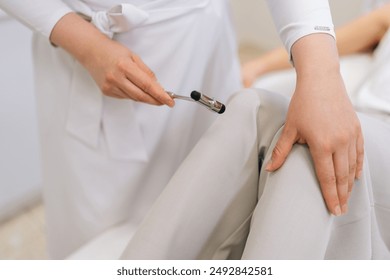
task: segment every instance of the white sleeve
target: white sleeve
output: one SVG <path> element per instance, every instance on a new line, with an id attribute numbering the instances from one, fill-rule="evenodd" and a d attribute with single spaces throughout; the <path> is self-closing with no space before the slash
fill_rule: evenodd
<path id="1" fill-rule="evenodd" d="M 335 37 L 334 28 L 328 1 L 326 0 L 267 0 L 273 18 L 280 37 L 290 55 L 291 53 L 291 47 L 297 40 L 307 35 L 314 33 L 327 33 Z"/>
<path id="2" fill-rule="evenodd" d="M 61 0 L 35 0 L 31 1 L 21 0 L 0 0 L 0 8 L 10 15 L 14 17 L 24 24 L 30 28 L 43 34 L 44 36 L 49 37 L 53 28 L 58 21 L 66 14 L 73 11 Z"/>

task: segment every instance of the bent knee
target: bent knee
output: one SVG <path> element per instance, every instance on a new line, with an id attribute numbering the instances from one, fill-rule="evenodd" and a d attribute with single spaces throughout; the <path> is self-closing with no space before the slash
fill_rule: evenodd
<path id="1" fill-rule="evenodd" d="M 228 100 L 227 107 L 230 109 L 238 109 L 241 111 L 251 111 L 254 109 L 261 110 L 276 114 L 280 114 L 285 115 L 287 111 L 288 105 L 289 102 L 287 98 L 277 93 L 275 93 L 265 90 L 261 89 L 249 88 L 245 88 L 247 89 L 242 89 L 237 92 Z"/>

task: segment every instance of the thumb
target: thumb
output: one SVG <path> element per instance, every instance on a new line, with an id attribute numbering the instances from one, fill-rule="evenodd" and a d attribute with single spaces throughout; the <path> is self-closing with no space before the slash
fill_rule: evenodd
<path id="1" fill-rule="evenodd" d="M 276 170 L 282 166 L 291 150 L 293 145 L 296 141 L 296 134 L 291 132 L 288 132 L 288 131 L 285 126 L 272 152 L 272 155 L 266 166 L 266 171 L 267 171 L 271 172 Z"/>

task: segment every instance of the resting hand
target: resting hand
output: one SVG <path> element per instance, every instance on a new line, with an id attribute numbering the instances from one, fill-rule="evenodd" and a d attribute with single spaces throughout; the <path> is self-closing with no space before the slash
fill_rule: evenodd
<path id="1" fill-rule="evenodd" d="M 332 65 L 336 51 L 334 46 L 333 54 L 327 57 L 327 50 L 321 53 L 320 49 L 334 42 L 331 36 L 323 34 L 317 34 L 301 38 L 293 48 L 293 55 L 297 73 L 297 87 L 290 103 L 285 125 L 281 135 L 273 151 L 272 158 L 266 167 L 267 171 L 274 171 L 282 165 L 290 151 L 294 143 L 307 144 L 313 159 L 316 172 L 324 199 L 330 212 L 338 216 L 347 212 L 347 203 L 349 195 L 352 190 L 354 179 L 360 177 L 362 171 L 364 150 L 363 145 L 363 138 L 359 121 L 346 92 L 338 67 L 338 63 Z M 310 50 L 315 50 L 318 54 L 311 57 Z M 312 36 L 317 37 L 315 41 L 310 41 Z"/>
<path id="2" fill-rule="evenodd" d="M 110 39 L 101 33 L 91 24 L 85 21 L 80 17 L 73 13 L 69 13 L 59 20 L 53 29 L 50 38 L 53 43 L 63 48 L 76 58 L 89 72 L 104 94 L 111 97 L 131 99 L 137 101 L 155 105 L 163 105 L 174 106 L 174 101 L 163 89 L 159 84 L 154 74 L 143 62 L 139 57 L 121 44 Z"/>

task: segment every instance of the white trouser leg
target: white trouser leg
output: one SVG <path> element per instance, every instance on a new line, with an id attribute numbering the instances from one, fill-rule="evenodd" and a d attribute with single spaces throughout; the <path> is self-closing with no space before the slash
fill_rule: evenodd
<path id="1" fill-rule="evenodd" d="M 238 256 L 231 256 L 234 250 L 240 248 L 245 241 L 249 229 L 250 217 L 257 202 L 257 192 L 259 168 L 259 158 L 265 154 L 276 132 L 283 124 L 287 108 L 288 101 L 281 96 L 259 90 L 246 90 L 234 96 L 228 104 L 227 109 L 201 139 L 184 162 L 177 171 L 126 249 L 122 257 L 132 259 L 178 259 L 215 258 L 220 259 Z"/>
<path id="2" fill-rule="evenodd" d="M 260 176 L 259 192 L 261 196 L 252 217 L 251 228 L 243 255 L 244 259 L 354 259 L 389 258 L 389 251 L 384 243 L 389 244 L 390 202 L 389 174 L 390 158 L 387 154 L 384 143 L 378 143 L 390 137 L 389 128 L 379 121 L 359 115 L 365 135 L 367 160 L 365 162 L 363 177 L 356 182 L 349 203 L 349 211 L 346 215 L 339 217 L 331 216 L 327 210 L 319 188 L 309 150 L 306 145 L 295 145 L 283 166 L 277 171 L 273 173 L 262 172 Z M 276 134 L 274 143 L 278 138 Z"/>
<path id="3" fill-rule="evenodd" d="M 267 161 L 278 138 L 285 116 L 288 102 L 277 95 L 261 91 L 248 90 L 234 97 L 228 105 L 228 111 L 208 131 L 176 173 L 135 236 L 126 249 L 122 257 L 133 259 L 220 259 L 240 257 L 241 249 L 245 244 L 244 259 L 352 259 L 389 258 L 389 206 L 390 158 L 383 142 L 390 138 L 389 126 L 360 114 L 361 123 L 365 132 L 367 158 L 362 179 L 356 181 L 349 203 L 349 214 L 334 218 L 327 210 L 316 177 L 308 148 L 304 145 L 295 145 L 284 165 L 277 172 L 269 173 L 262 170 L 258 181 L 258 161 Z"/>
<path id="4" fill-rule="evenodd" d="M 295 145 L 283 166 L 272 174 L 262 170 L 259 186 L 259 200 L 252 218 L 251 227 L 243 256 L 247 259 L 292 259 L 296 258 L 319 259 L 323 258 L 330 234 L 333 218 L 327 210 L 318 185 L 309 151 L 305 145 Z M 273 142 L 280 136 L 278 132 Z M 266 160 L 270 157 L 267 153 Z"/>

